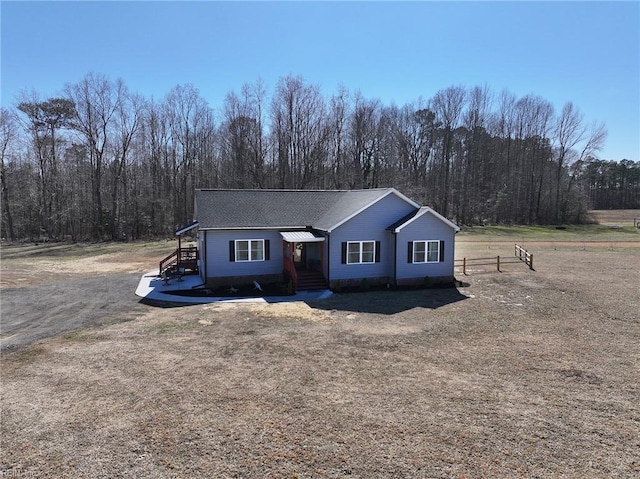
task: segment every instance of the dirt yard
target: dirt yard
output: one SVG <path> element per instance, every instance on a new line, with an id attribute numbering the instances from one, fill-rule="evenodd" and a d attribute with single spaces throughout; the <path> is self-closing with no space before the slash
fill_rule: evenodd
<path id="1" fill-rule="evenodd" d="M 103 251 L 99 248 L 57 253 L 2 248 L 2 415 L 0 474 L 9 477 L 124 477 L 419 478 L 508 477 L 631 478 L 640 475 L 640 265 L 639 235 L 635 241 L 618 241 L 613 237 L 594 243 L 574 237 L 526 245 L 535 256 L 536 272 L 520 264 L 506 264 L 501 273 L 481 269 L 459 279 L 466 283 L 458 289 L 341 294 L 320 302 L 261 305 L 216 304 L 160 309 L 142 304 L 133 294 L 138 278 L 174 247 L 160 244 Z M 460 234 L 456 257 L 512 256 L 513 243 Z M 17 322 L 50 324 L 32 335 Z"/>

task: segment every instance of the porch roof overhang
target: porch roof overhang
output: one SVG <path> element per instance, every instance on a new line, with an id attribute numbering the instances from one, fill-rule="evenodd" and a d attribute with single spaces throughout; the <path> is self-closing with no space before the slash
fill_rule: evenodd
<path id="1" fill-rule="evenodd" d="M 325 237 L 317 237 L 312 233 L 308 231 L 292 231 L 288 232 L 279 232 L 284 240 L 290 243 L 300 243 L 321 242 L 325 241 Z"/>
<path id="2" fill-rule="evenodd" d="M 198 221 L 194 221 L 194 222 L 175 231 L 175 236 L 180 236 L 190 230 L 198 226 L 199 222 Z"/>

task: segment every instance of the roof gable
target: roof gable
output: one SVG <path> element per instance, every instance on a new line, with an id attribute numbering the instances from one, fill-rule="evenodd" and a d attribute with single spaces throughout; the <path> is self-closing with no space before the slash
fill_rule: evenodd
<path id="1" fill-rule="evenodd" d="M 430 207 L 423 206 L 401 219 L 397 222 L 389 226 L 387 229 L 395 233 L 399 232 L 405 227 L 425 214 L 430 214 L 437 218 L 457 232 L 461 230 L 457 225 L 438 213 Z"/>
<path id="2" fill-rule="evenodd" d="M 322 228 L 330 232 L 348 221 L 370 207 L 374 204 L 391 194 L 394 194 L 416 208 L 420 206 L 393 188 L 389 188 L 384 191 L 384 194 L 369 198 L 365 197 L 357 198 L 361 201 L 356 204 L 353 203 L 354 197 L 345 197 L 343 201 L 350 201 L 351 205 L 335 205 L 334 210 L 333 224 L 331 226 Z M 353 190 L 356 191 L 378 191 L 376 190 Z"/>

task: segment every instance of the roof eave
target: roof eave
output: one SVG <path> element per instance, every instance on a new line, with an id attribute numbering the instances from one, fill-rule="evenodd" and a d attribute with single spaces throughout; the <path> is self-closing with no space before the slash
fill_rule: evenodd
<path id="1" fill-rule="evenodd" d="M 196 227 L 199 225 L 199 221 L 194 221 L 194 222 L 175 231 L 175 236 L 179 236 Z"/>
<path id="2" fill-rule="evenodd" d="M 289 225 L 285 226 L 236 226 L 214 227 L 208 227 L 200 226 L 199 229 L 202 230 L 212 231 L 237 230 L 277 230 L 275 231 L 284 230 L 304 230 L 308 228 L 308 226 L 294 226 Z"/>

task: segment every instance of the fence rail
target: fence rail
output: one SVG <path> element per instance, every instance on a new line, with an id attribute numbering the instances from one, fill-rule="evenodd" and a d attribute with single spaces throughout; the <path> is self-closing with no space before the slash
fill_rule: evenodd
<path id="1" fill-rule="evenodd" d="M 533 255 L 520 245 L 516 244 L 514 246 L 514 252 L 515 256 L 518 256 L 520 260 L 524 262 L 528 267 L 529 265 L 530 270 L 534 270 L 533 265 Z"/>
<path id="2" fill-rule="evenodd" d="M 514 258 L 507 258 L 499 256 L 480 258 L 464 258 L 454 261 L 454 265 L 457 267 L 462 267 L 462 271 L 464 275 L 467 275 L 467 267 L 480 266 L 491 266 L 495 265 L 497 272 L 501 272 L 501 265 L 518 263 L 523 262 L 528 266 L 530 270 L 534 271 L 533 264 L 533 255 L 521 246 L 516 244 L 514 244 Z"/>

